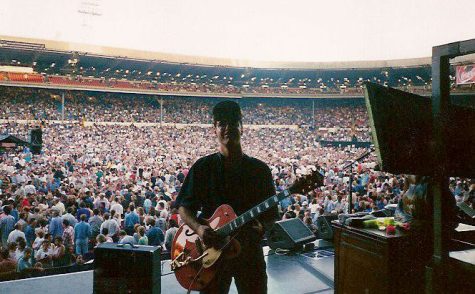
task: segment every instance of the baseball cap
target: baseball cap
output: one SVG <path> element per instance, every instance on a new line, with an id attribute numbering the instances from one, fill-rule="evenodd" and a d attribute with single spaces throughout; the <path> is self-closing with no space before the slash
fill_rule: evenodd
<path id="1" fill-rule="evenodd" d="M 242 116 L 241 109 L 238 103 L 234 102 L 235 101 L 225 100 L 227 101 L 222 101 L 216 104 L 214 107 L 212 112 L 214 121 L 229 121 L 233 122 L 242 120 Z"/>

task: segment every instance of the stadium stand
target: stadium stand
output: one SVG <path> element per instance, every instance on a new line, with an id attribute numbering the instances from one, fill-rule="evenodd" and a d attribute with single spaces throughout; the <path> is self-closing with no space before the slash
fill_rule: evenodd
<path id="1" fill-rule="evenodd" d="M 203 155 L 215 152 L 214 138 L 210 129 L 212 106 L 225 95 L 211 98 L 212 94 L 238 94 L 246 127 L 243 137 L 245 153 L 267 162 L 270 168 L 277 192 L 287 188 L 296 178 L 319 165 L 325 172 L 324 185 L 304 195 L 295 195 L 280 203 L 279 211 L 281 219 L 300 218 L 316 233 L 316 221 L 320 215 L 339 214 L 348 211 L 348 194 L 352 192 L 354 212 L 370 212 L 398 202 L 408 183 L 405 177 L 375 170 L 376 157 L 372 154 L 356 166 L 353 175 L 342 167 L 369 149 L 356 143 L 370 143 L 371 139 L 367 113 L 363 104 L 361 84 L 366 80 L 423 94 L 431 93 L 430 67 L 426 66 L 348 70 L 279 70 L 190 66 L 181 64 L 140 64 L 135 61 L 82 56 L 74 63 L 70 52 L 51 53 L 29 48 L 16 59 L 23 66 L 32 66 L 34 74 L 0 72 L 0 134 L 12 134 L 25 139 L 33 125 L 41 124 L 43 132 L 42 154 L 33 155 L 28 147 L 0 151 L 0 228 L 1 236 L 0 279 L 10 279 L 41 273 L 69 272 L 93 257 L 93 247 L 102 242 L 139 242 L 137 231 L 144 226 L 150 245 L 167 245 L 175 232 L 174 222 L 181 224 L 174 202 L 192 163 Z M 458 203 L 467 202 L 473 209 L 474 180 L 453 178 L 450 183 L 450 191 Z M 115 93 L 119 89 L 182 93 L 184 97 Z M 0 48 L 0 64 L 9 65 L 18 48 Z M 277 95 L 307 97 L 327 94 L 326 99 L 278 99 Z M 125 220 L 136 214 L 133 230 L 125 233 Z M 91 236 L 84 236 L 73 227 L 90 227 Z M 47 85 L 49 89 L 20 87 L 16 84 Z M 204 93 L 211 97 L 187 97 L 186 93 Z M 78 87 L 82 90 L 55 89 L 60 86 Z M 469 92 L 473 90 L 472 86 L 459 89 Z M 322 141 L 337 143 L 323 146 Z M 65 98 L 64 109 L 61 100 L 62 94 Z M 331 95 L 344 96 L 332 100 Z"/>

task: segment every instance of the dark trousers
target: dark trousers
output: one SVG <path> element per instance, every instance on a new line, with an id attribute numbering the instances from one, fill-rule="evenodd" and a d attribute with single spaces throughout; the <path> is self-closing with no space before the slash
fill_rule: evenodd
<path id="1" fill-rule="evenodd" d="M 263 255 L 262 248 L 258 245 L 251 248 L 246 246 L 242 247 L 240 255 L 233 259 L 229 260 L 222 260 L 217 273 L 214 279 L 205 290 L 200 292 L 206 294 L 220 294 L 228 293 L 233 277 L 239 294 L 246 294 L 250 293 L 255 294 L 263 294 L 267 293 L 267 281 L 266 266 Z"/>

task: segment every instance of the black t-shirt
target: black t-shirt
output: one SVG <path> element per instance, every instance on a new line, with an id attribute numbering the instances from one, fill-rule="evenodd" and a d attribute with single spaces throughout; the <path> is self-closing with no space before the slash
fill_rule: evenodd
<path id="1" fill-rule="evenodd" d="M 275 189 L 270 170 L 265 163 L 255 158 L 244 155 L 240 164 L 236 165 L 233 169 L 225 173 L 224 166 L 224 157 L 219 153 L 215 153 L 199 159 L 192 167 L 187 176 L 176 200 L 177 207 L 182 206 L 195 211 L 201 211 L 200 218 L 210 218 L 218 207 L 223 204 L 229 204 L 238 216 L 271 196 L 275 195 Z M 260 221 L 271 221 L 276 220 L 278 216 L 277 207 L 274 207 L 259 217 Z"/>

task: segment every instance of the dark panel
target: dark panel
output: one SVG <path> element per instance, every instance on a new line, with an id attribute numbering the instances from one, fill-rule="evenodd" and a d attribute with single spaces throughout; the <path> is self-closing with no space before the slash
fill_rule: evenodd
<path id="1" fill-rule="evenodd" d="M 435 155 L 433 151 L 434 145 L 432 134 L 432 106 L 431 99 L 424 97 L 371 83 L 365 83 L 365 98 L 369 116 L 373 139 L 382 170 L 397 174 L 403 173 L 407 174 L 434 175 L 434 167 L 443 164 L 435 159 Z M 446 144 L 446 154 L 442 157 L 447 159 L 446 171 L 449 176 L 462 176 L 471 177 L 475 175 L 475 153 L 473 149 L 475 142 L 475 109 L 466 107 L 452 105 L 448 110 L 448 115 L 446 123 L 446 131 L 444 135 Z"/>
<path id="2" fill-rule="evenodd" d="M 146 246 L 130 247 L 132 246 L 118 247 L 118 244 L 110 243 L 104 243 L 95 248 L 94 289 L 94 293 L 148 293 L 153 294 L 160 293 L 161 289 L 161 278 L 160 247 Z"/>
<path id="3" fill-rule="evenodd" d="M 430 98 L 427 98 L 390 88 L 371 83 L 365 83 L 365 98 L 369 116 L 373 139 L 382 170 L 396 174 L 401 173 L 427 175 L 431 174 L 431 152 L 429 152 L 429 148 L 432 137 L 432 122 Z"/>

